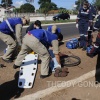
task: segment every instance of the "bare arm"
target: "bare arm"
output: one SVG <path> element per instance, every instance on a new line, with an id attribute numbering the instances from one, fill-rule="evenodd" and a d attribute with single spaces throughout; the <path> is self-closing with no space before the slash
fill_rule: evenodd
<path id="1" fill-rule="evenodd" d="M 60 64 L 60 60 L 59 51 L 59 45 L 58 40 L 53 40 L 52 43 L 53 48 L 53 52 L 55 56 L 58 63 Z"/>

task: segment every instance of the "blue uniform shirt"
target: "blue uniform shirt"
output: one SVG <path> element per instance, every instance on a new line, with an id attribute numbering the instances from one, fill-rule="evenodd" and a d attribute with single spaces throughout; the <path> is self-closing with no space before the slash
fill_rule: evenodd
<path id="1" fill-rule="evenodd" d="M 81 7 L 79 10 L 79 12 L 77 16 L 77 19 L 80 21 L 82 22 L 80 23 L 84 23 L 89 22 L 89 19 L 91 22 L 92 18 L 92 14 L 90 10 L 89 9 L 85 10 Z"/>
<path id="2" fill-rule="evenodd" d="M 48 26 L 47 30 L 50 32 L 52 32 L 52 25 Z M 61 29 L 59 28 L 57 28 L 56 31 L 55 35 L 56 34 L 57 34 L 61 33 Z"/>
<path id="3" fill-rule="evenodd" d="M 8 24 L 7 23 L 6 20 L 4 21 L 0 24 L 0 30 L 2 33 L 5 33 L 5 34 L 12 34 L 12 33 L 15 33 L 15 27 L 17 24 L 22 24 L 22 21 L 21 18 L 16 18 L 16 17 L 15 18 L 9 18 L 7 20 L 8 21 Z M 8 25 L 8 24 L 10 24 Z M 10 27 L 9 26 L 10 25 Z M 12 28 L 12 30 L 11 29 Z M 11 27 L 11 28 L 10 28 Z M 13 30 L 13 31 L 12 31 Z"/>
<path id="4" fill-rule="evenodd" d="M 52 41 L 54 40 L 58 40 L 58 38 L 56 34 L 52 34 L 51 32 L 41 29 L 35 29 L 33 30 L 28 32 L 28 34 L 32 34 L 34 36 L 47 47 L 48 46 L 52 46 Z"/>

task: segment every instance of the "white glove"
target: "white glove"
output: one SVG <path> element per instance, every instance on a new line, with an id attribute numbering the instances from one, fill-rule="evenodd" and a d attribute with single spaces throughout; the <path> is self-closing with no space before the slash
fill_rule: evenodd
<path id="1" fill-rule="evenodd" d="M 88 27 L 88 32 L 90 29 L 90 27 Z"/>
<path id="2" fill-rule="evenodd" d="M 76 28 L 78 28 L 78 24 L 76 24 Z"/>

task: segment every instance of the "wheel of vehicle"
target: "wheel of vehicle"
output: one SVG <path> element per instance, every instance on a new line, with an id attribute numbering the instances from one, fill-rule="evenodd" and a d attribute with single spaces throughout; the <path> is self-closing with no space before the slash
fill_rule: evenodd
<path id="1" fill-rule="evenodd" d="M 60 20 L 60 18 L 57 18 L 57 20 Z"/>
<path id="2" fill-rule="evenodd" d="M 56 19 L 52 19 L 55 21 L 56 21 Z"/>
<path id="3" fill-rule="evenodd" d="M 69 17 L 66 19 L 69 20 L 71 18 Z"/>
<path id="4" fill-rule="evenodd" d="M 79 65 L 81 63 L 81 59 L 77 56 L 71 55 L 72 56 L 64 55 L 60 57 L 61 59 L 61 64 L 62 66 L 66 66 L 70 67 Z"/>

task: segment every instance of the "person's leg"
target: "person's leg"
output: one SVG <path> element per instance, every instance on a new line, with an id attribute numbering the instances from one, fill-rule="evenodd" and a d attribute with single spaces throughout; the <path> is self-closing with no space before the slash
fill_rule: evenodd
<path id="1" fill-rule="evenodd" d="M 36 38 L 34 36 L 30 35 L 27 34 L 23 40 L 24 44 L 26 44 L 26 48 L 24 45 L 24 51 L 21 50 L 21 51 L 18 55 L 17 59 L 20 59 L 16 61 L 15 64 L 19 64 L 20 66 L 21 62 L 20 60 L 22 60 L 25 56 L 27 52 L 25 51 L 28 49 L 27 46 L 32 49 L 32 50 L 38 54 L 39 54 L 40 57 L 42 61 L 41 66 L 41 75 L 48 75 L 49 73 L 49 68 L 50 56 L 48 51 L 44 45 Z M 20 58 L 19 56 L 20 54 Z"/>
<path id="2" fill-rule="evenodd" d="M 88 27 L 88 23 L 84 23 L 84 32 L 83 30 L 84 36 L 84 45 L 83 50 L 87 50 L 86 49 L 88 42 L 88 32 L 87 34 Z"/>
<path id="3" fill-rule="evenodd" d="M 6 43 L 9 47 L 5 54 L 3 55 L 3 59 L 6 60 L 10 60 L 14 50 L 15 50 L 16 46 L 16 42 L 14 40 L 11 36 L 0 32 L 0 39 Z"/>
<path id="4" fill-rule="evenodd" d="M 53 63 L 51 60 L 50 64 L 51 63 L 50 65 L 52 66 L 50 66 L 53 72 L 56 68 L 60 67 L 61 69 L 61 66 L 57 61 L 55 57 L 55 55 L 54 55 L 52 50 L 49 50 L 50 56 L 52 57 Z"/>
<path id="5" fill-rule="evenodd" d="M 49 53 L 45 46 L 40 42 L 38 42 L 40 41 L 33 36 L 30 36 L 30 40 L 33 40 L 32 41 L 32 42 L 29 47 L 35 52 L 38 54 L 39 54 L 41 61 L 42 59 L 41 68 L 41 75 L 48 75 L 49 73 L 49 69 L 50 57 Z M 32 38 L 33 39 L 31 39 L 31 38 Z M 33 44 L 33 45 L 32 46 L 32 44 Z"/>
<path id="6" fill-rule="evenodd" d="M 26 43 L 26 42 L 30 42 L 31 41 L 27 41 L 27 36 L 25 36 L 24 40 L 23 38 L 23 43 L 21 49 L 21 50 L 18 55 L 16 60 L 15 61 L 15 65 L 18 66 L 20 66 L 21 65 L 23 60 L 27 54 L 30 49 Z M 16 67 L 16 68 L 17 68 L 18 67 Z"/>
<path id="7" fill-rule="evenodd" d="M 80 35 L 79 46 L 81 48 L 83 48 L 84 44 L 84 39 L 83 28 L 83 24 L 81 23 L 79 23 L 79 31 Z"/>

